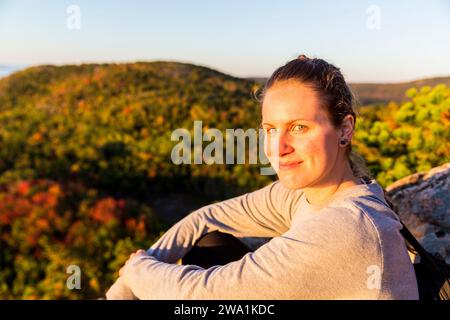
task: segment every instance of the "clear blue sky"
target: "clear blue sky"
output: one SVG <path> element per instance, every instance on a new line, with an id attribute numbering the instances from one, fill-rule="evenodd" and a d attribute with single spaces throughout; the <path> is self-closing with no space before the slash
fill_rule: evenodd
<path id="1" fill-rule="evenodd" d="M 200 0 L 119 1 L 105 0 L 0 0 L 0 65 L 19 65 L 58 64 L 88 62 L 113 62 L 143 60 L 163 60 L 187 62 L 208 66 L 236 76 L 268 76 L 275 68 L 301 53 L 326 59 L 340 67 L 349 81 L 382 82 L 394 82 L 441 75 L 450 75 L 450 1 L 441 0 L 427 1 L 406 0 L 386 1 L 338 1 L 228 0 L 224 1 Z M 67 26 L 68 14 L 65 9 L 72 4 L 78 5 L 81 11 L 81 30 L 70 30 Z M 379 21 L 379 29 L 367 27 L 368 21 Z M 380 19 L 376 20 L 376 13 L 367 8 L 375 4 Z"/>

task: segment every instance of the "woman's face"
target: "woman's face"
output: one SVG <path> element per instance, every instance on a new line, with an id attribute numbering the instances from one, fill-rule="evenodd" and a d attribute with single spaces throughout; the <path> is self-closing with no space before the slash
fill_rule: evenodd
<path id="1" fill-rule="evenodd" d="M 320 106 L 318 94 L 309 87 L 295 80 L 277 82 L 266 92 L 262 106 L 262 125 L 265 135 L 265 152 L 271 164 L 284 186 L 291 189 L 298 189 L 309 187 L 326 185 L 329 177 L 342 167 L 336 165 L 345 158 L 341 156 L 345 149 L 338 146 L 341 135 L 340 130 L 334 128 L 324 108 Z"/>

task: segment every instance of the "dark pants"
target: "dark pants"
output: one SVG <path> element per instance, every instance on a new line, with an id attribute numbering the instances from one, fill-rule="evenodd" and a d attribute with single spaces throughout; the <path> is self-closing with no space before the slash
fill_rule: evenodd
<path id="1" fill-rule="evenodd" d="M 190 264 L 197 265 L 206 269 L 215 265 L 224 265 L 230 262 L 241 259 L 245 254 L 252 251 L 252 250 L 237 238 L 230 234 L 215 231 L 204 235 L 199 239 L 196 242 L 194 246 L 182 259 L 182 264 Z"/>

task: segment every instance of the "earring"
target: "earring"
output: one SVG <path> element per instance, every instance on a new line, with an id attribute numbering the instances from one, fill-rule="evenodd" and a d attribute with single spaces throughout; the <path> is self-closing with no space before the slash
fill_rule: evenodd
<path id="1" fill-rule="evenodd" d="M 348 140 L 346 139 L 341 139 L 340 141 L 340 145 L 343 146 L 345 146 L 347 144 Z"/>

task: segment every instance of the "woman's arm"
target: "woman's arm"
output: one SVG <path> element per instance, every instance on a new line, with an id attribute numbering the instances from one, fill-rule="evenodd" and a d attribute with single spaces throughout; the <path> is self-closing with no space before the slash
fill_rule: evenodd
<path id="1" fill-rule="evenodd" d="M 297 223 L 285 233 L 276 237 L 253 252 L 248 253 L 240 260 L 221 266 L 215 266 L 205 269 L 195 265 L 178 265 L 165 263 L 145 254 L 132 257 L 125 266 L 122 273 L 124 280 L 138 299 L 258 299 L 377 299 L 381 288 L 367 285 L 370 276 L 367 272 L 372 267 L 383 269 L 378 237 L 372 225 L 360 216 L 356 216 L 349 210 L 344 210 L 322 212 L 320 216 Z"/>
<path id="2" fill-rule="evenodd" d="M 302 192 L 289 190 L 282 185 L 280 181 L 276 181 L 261 189 L 217 203 L 205 206 L 191 213 L 171 227 L 161 238 L 148 249 L 148 254 L 160 261 L 174 264 L 188 252 L 202 235 L 217 230 L 239 237 L 272 237 L 277 236 L 288 230 Z M 107 299 L 131 299 L 135 298 L 122 276 L 121 276 L 107 292 Z"/>
<path id="3" fill-rule="evenodd" d="M 188 252 L 202 235 L 216 230 L 234 235 L 236 237 L 274 237 L 280 235 L 288 230 L 299 199 L 303 192 L 286 189 L 278 180 L 261 189 L 220 202 L 205 206 L 191 213 L 175 224 L 148 250 L 148 254 L 163 262 L 175 263 Z"/>

